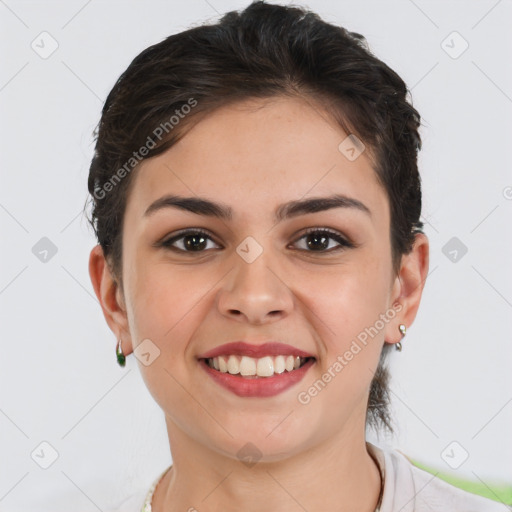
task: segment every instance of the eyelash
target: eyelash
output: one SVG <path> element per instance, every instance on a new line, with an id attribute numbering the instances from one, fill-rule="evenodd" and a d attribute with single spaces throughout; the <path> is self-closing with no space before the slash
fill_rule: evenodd
<path id="1" fill-rule="evenodd" d="M 299 250 L 315 254 L 315 253 L 322 254 L 337 252 L 346 248 L 354 248 L 355 244 L 351 243 L 343 237 L 336 231 L 326 228 L 312 227 L 314 228 L 309 228 L 299 237 L 292 243 L 296 243 L 304 238 L 308 235 L 313 234 L 327 235 L 327 237 L 339 243 L 339 247 L 319 251 L 315 251 L 303 249 L 299 249 Z M 183 249 L 179 249 L 171 245 L 174 243 L 189 235 L 201 235 L 216 243 L 208 232 L 199 228 L 187 229 L 179 232 L 173 237 L 163 241 L 159 245 L 176 252 L 186 253 L 190 254 L 207 252 L 207 250 L 199 251 L 187 251 Z"/>

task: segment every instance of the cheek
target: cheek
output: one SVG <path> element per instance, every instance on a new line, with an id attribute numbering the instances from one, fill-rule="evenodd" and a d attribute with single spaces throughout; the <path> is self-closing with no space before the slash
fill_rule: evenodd
<path id="1" fill-rule="evenodd" d="M 190 406 L 184 387 L 190 388 L 190 366 L 186 361 L 193 358 L 187 351 L 189 340 L 193 339 L 195 331 L 204 319 L 204 305 L 201 300 L 215 281 L 209 284 L 207 279 L 200 279 L 199 274 L 195 274 L 189 269 L 185 272 L 176 267 L 163 264 L 154 264 L 150 265 L 146 262 L 134 269 L 130 290 L 132 322 L 130 326 L 134 348 L 149 339 L 154 346 L 150 345 L 157 355 L 148 366 L 138 361 L 141 375 L 150 393 L 163 410 L 172 412 L 173 419 L 175 414 Z"/>
<path id="2" fill-rule="evenodd" d="M 345 391 L 349 388 L 356 394 L 365 390 L 370 383 L 378 363 L 383 343 L 386 323 L 381 320 L 381 316 L 386 314 L 389 298 L 389 262 L 384 258 L 366 257 L 362 254 L 357 264 L 342 266 L 325 281 L 325 285 L 318 287 L 310 299 L 310 304 L 319 318 L 316 322 L 315 329 L 323 341 L 324 352 L 320 370 L 322 374 L 329 372 L 341 377 L 334 379 L 337 383 L 330 387 L 335 400 L 345 399 L 338 395 L 336 389 Z"/>
<path id="3" fill-rule="evenodd" d="M 189 364 L 195 364 L 195 358 L 191 351 L 195 347 L 189 342 L 197 338 L 197 331 L 205 322 L 205 318 L 214 306 L 212 290 L 226 271 L 218 272 L 210 266 L 189 264 L 178 265 L 163 261 L 155 261 L 142 251 L 133 261 L 130 284 L 131 314 L 133 320 L 130 325 L 135 347 L 144 339 L 149 339 L 159 348 L 160 356 L 150 368 L 141 368 L 141 370 L 152 373 L 162 370 L 167 370 L 177 377 L 181 376 L 181 382 L 188 378 Z"/>
<path id="4" fill-rule="evenodd" d="M 363 258 L 356 264 L 345 267 L 340 267 L 340 271 L 335 274 L 331 275 L 327 285 L 317 293 L 314 303 L 322 305 L 320 311 L 326 312 L 326 316 L 332 324 L 340 328 L 336 334 L 344 338 L 349 334 L 354 335 L 353 328 L 361 329 L 367 326 L 369 321 L 373 324 L 380 314 L 384 312 L 388 299 L 389 289 L 388 270 L 383 261 L 376 258 Z"/>
<path id="5" fill-rule="evenodd" d="M 190 322 L 190 318 L 193 314 L 194 307 L 208 289 L 204 282 L 195 282 L 190 270 L 181 272 L 179 267 L 171 268 L 164 264 L 149 265 L 147 262 L 138 266 L 134 272 L 132 281 L 131 294 L 135 332 L 139 342 L 142 337 L 151 339 L 158 343 L 162 350 L 180 350 L 178 341 L 183 338 L 179 333 L 184 326 Z"/>
<path id="6" fill-rule="evenodd" d="M 308 305 L 314 309 L 315 319 L 314 329 L 322 341 L 322 351 L 317 371 L 301 386 L 299 400 L 311 416 L 330 417 L 332 425 L 337 425 L 346 420 L 347 413 L 360 408 L 360 414 L 365 415 L 366 396 L 378 364 L 384 337 L 384 330 L 380 315 L 386 312 L 389 287 L 386 263 L 378 259 L 363 261 L 358 265 L 353 265 L 341 268 L 318 288 L 311 287 L 315 294 L 310 297 Z"/>

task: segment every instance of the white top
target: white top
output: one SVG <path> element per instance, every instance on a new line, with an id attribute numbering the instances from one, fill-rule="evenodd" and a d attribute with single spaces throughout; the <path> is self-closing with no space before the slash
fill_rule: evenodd
<path id="1" fill-rule="evenodd" d="M 384 478 L 384 488 L 379 512 L 510 512 L 511 508 L 501 503 L 464 491 L 417 467 L 398 449 L 384 450 L 368 442 L 367 447 L 377 460 Z M 110 512 L 152 512 L 149 504 L 156 485 L 169 468 L 166 468 L 153 483 L 150 489 L 137 492 L 131 495 Z"/>

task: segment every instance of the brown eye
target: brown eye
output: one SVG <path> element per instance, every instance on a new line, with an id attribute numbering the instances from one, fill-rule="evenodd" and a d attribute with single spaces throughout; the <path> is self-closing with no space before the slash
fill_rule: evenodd
<path id="1" fill-rule="evenodd" d="M 303 236 L 298 239 L 296 243 L 304 239 L 306 249 L 301 249 L 310 252 L 333 252 L 341 249 L 345 247 L 351 248 L 354 246 L 338 233 L 324 228 L 325 229 L 311 228 Z M 330 246 L 331 241 L 338 243 L 334 247 Z"/>
<path id="2" fill-rule="evenodd" d="M 335 252 L 344 248 L 352 248 L 354 245 L 337 232 L 323 228 L 310 228 L 294 243 L 296 244 L 300 241 L 304 240 L 304 247 L 299 249 L 306 252 L 315 253 L 328 253 Z M 184 253 L 197 253 L 206 252 L 211 249 L 220 248 L 213 239 L 208 232 L 198 229 L 189 229 L 180 232 L 168 239 L 160 243 L 160 245 L 174 251 Z M 208 246 L 209 241 L 213 243 L 215 247 Z"/>
<path id="3" fill-rule="evenodd" d="M 209 240 L 215 243 L 207 232 L 200 230 L 186 230 L 175 236 L 162 242 L 161 245 L 172 250 L 180 252 L 205 252 L 207 248 Z M 174 245 L 179 242 L 181 247 Z"/>

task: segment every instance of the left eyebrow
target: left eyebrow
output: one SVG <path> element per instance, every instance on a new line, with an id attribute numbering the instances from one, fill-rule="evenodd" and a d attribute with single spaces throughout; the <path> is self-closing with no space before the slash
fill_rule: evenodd
<path id="1" fill-rule="evenodd" d="M 372 215 L 370 210 L 365 204 L 358 200 L 344 195 L 336 194 L 331 196 L 304 199 L 290 202 L 280 205 L 275 212 L 275 220 L 279 222 L 285 219 L 296 217 L 303 214 L 308 214 L 327 210 L 335 208 L 352 208 L 361 211 L 371 217 Z"/>
<path id="2" fill-rule="evenodd" d="M 344 195 L 336 194 L 331 196 L 311 198 L 292 201 L 279 205 L 275 212 L 275 221 L 278 222 L 301 215 L 324 211 L 335 208 L 352 208 L 361 211 L 371 217 L 372 215 L 370 210 L 365 204 L 358 200 Z M 174 208 L 200 215 L 214 217 L 224 220 L 232 220 L 233 216 L 233 212 L 232 208 L 222 203 L 218 203 L 204 198 L 196 197 L 186 197 L 174 195 L 167 195 L 158 199 L 149 206 L 144 213 L 144 217 L 150 216 L 159 210 L 166 208 Z"/>

